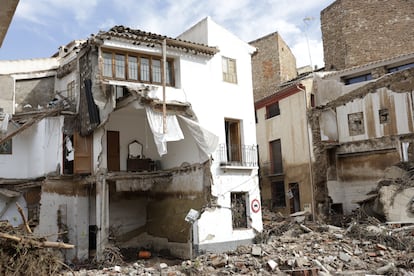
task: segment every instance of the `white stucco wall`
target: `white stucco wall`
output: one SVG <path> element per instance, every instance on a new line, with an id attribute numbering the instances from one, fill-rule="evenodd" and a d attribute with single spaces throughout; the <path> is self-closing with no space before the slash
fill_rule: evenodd
<path id="1" fill-rule="evenodd" d="M 46 118 L 26 129 L 12 138 L 12 155 L 4 154 L 0 155 L 0 176 L 6 178 L 31 178 L 43 176 L 49 173 L 56 171 L 58 167 L 62 162 L 62 138 L 63 116 L 55 117 Z M 11 130 L 11 124 L 9 124 Z"/>
<path id="2" fill-rule="evenodd" d="M 48 237 L 48 241 L 56 241 L 59 231 L 57 223 L 58 219 L 58 214 L 57 212 L 59 209 L 67 211 L 62 215 L 65 218 L 63 222 L 68 226 L 68 233 L 69 243 L 75 245 L 75 249 L 65 250 L 65 259 L 70 261 L 75 258 L 82 260 L 88 258 L 89 234 L 89 204 L 88 197 L 72 195 L 71 196 L 61 195 L 54 193 L 48 193 L 43 191 L 41 196 L 40 207 L 40 218 L 39 225 L 34 232 L 42 236 Z"/>
<path id="3" fill-rule="evenodd" d="M 36 72 L 37 71 L 39 72 L 58 68 L 59 62 L 59 58 L 37 58 L 39 59 L 16 60 L 6 60 L 0 61 L 0 74 L 11 74 Z"/>
<path id="4" fill-rule="evenodd" d="M 395 117 L 396 126 L 394 126 L 396 131 L 397 132 L 392 134 L 405 134 L 410 133 L 410 128 L 413 129 L 412 120 L 409 116 L 413 113 L 411 99 L 409 93 L 396 93 L 391 91 L 386 88 L 381 88 L 376 91 L 376 93 L 368 93 L 365 97 L 356 99 L 336 108 L 337 114 L 337 120 L 339 141 L 340 143 L 356 141 L 382 137 L 391 134 L 384 132 L 385 124 L 380 124 L 378 111 L 382 108 L 388 108 L 390 116 Z M 348 118 L 348 114 L 355 113 L 358 112 L 363 112 L 364 118 L 364 127 L 365 131 L 363 134 L 351 136 L 349 133 Z M 374 127 L 375 131 L 370 138 L 368 129 Z M 386 104 L 381 105 L 382 99 L 386 97 Z M 373 117 L 373 121 L 369 119 Z"/>
<path id="5" fill-rule="evenodd" d="M 224 123 L 226 118 L 240 120 L 241 124 L 241 143 L 245 145 L 256 145 L 256 127 L 255 123 L 251 68 L 251 55 L 255 49 L 215 23 L 208 17 L 186 32 L 179 38 L 215 46 L 221 50 L 206 65 L 202 63 L 195 63 L 190 59 L 182 58 L 181 63 L 181 76 L 182 86 L 202 126 L 218 135 L 220 144 L 225 143 L 225 130 Z M 205 211 L 198 221 L 195 232 L 196 242 L 201 245 L 228 242 L 232 241 L 252 239 L 255 235 L 253 230 L 262 231 L 261 210 L 256 213 L 251 212 L 250 204 L 255 199 L 260 200 L 260 192 L 258 184 L 257 168 L 244 170 L 224 170 L 219 168 L 219 160 L 215 161 L 211 169 L 213 176 L 212 195 L 217 197 L 219 207 Z M 251 218 L 250 229 L 236 230 L 232 228 L 232 222 L 230 206 L 231 202 L 230 197 L 231 192 L 246 192 L 248 196 L 247 203 L 247 216 Z M 222 81 L 222 56 L 235 59 L 237 68 L 237 84 Z"/>

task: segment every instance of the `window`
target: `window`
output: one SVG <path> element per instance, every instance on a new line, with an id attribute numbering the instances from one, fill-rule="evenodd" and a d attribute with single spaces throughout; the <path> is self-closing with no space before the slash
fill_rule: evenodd
<path id="1" fill-rule="evenodd" d="M 226 147 L 227 160 L 228 162 L 237 163 L 241 163 L 241 148 L 240 125 L 240 121 L 236 120 L 232 120 L 226 119 L 225 122 Z"/>
<path id="2" fill-rule="evenodd" d="M 272 208 L 281 208 L 286 207 L 285 192 L 285 188 L 284 181 L 276 181 L 271 183 L 272 203 Z"/>
<path id="3" fill-rule="evenodd" d="M 236 61 L 236 60 L 225 57 L 222 57 L 222 63 L 223 77 L 223 81 L 229 82 L 232 83 L 237 83 Z"/>
<path id="4" fill-rule="evenodd" d="M 173 62 L 171 60 L 167 60 L 167 64 L 166 69 L 167 69 L 166 76 L 166 84 L 167 84 L 171 85 L 173 80 L 174 80 L 174 75 Z"/>
<path id="5" fill-rule="evenodd" d="M 414 67 L 414 63 L 409 63 L 407 64 L 406 64 L 390 68 L 388 68 L 388 72 L 390 73 L 403 70 L 407 69 L 412 68 Z"/>
<path id="6" fill-rule="evenodd" d="M 267 106 L 266 107 L 266 119 L 267 119 L 280 115 L 279 102 L 278 102 L 271 104 Z"/>
<path id="7" fill-rule="evenodd" d="M 162 62 L 160 57 L 151 56 L 128 53 L 124 54 L 111 52 L 102 52 L 103 64 L 102 73 L 104 77 L 129 80 L 130 81 L 136 81 L 161 84 L 163 71 L 162 68 Z M 174 84 L 174 61 L 171 59 L 167 59 L 166 66 L 166 85 L 173 86 Z"/>
<path id="8" fill-rule="evenodd" d="M 150 80 L 150 68 L 149 59 L 147 58 L 141 58 L 141 68 L 140 70 L 141 76 L 140 80 L 145 82 L 149 82 Z"/>
<path id="9" fill-rule="evenodd" d="M 74 99 L 74 98 L 75 92 L 74 94 L 75 88 L 75 81 L 72 81 L 67 84 L 67 98 L 70 99 Z"/>
<path id="10" fill-rule="evenodd" d="M 129 56 L 128 59 L 128 79 L 133 80 L 138 80 L 138 61 L 137 57 L 131 56 Z"/>
<path id="11" fill-rule="evenodd" d="M 271 141 L 270 144 L 271 164 L 271 174 L 282 174 L 283 172 L 282 158 L 281 147 L 281 142 L 279 138 L 278 140 Z"/>
<path id="12" fill-rule="evenodd" d="M 161 72 L 161 60 L 152 59 L 152 78 L 153 76 L 152 82 L 159 83 L 163 82 L 162 81 Z"/>
<path id="13" fill-rule="evenodd" d="M 312 92 L 312 94 L 310 94 L 310 97 L 311 107 L 315 107 L 315 96 Z"/>
<path id="14" fill-rule="evenodd" d="M 344 83 L 347 85 L 353 84 L 370 80 L 372 80 L 372 76 L 371 73 L 367 73 L 369 74 L 366 74 L 358 76 L 346 78 L 344 79 Z"/>
<path id="15" fill-rule="evenodd" d="M 120 78 L 124 79 L 125 77 L 125 57 L 124 55 L 116 54 L 115 57 L 115 76 L 116 78 Z"/>
<path id="16" fill-rule="evenodd" d="M 389 116 L 389 112 L 388 109 L 384 108 L 386 109 L 380 109 L 379 112 L 379 118 L 380 124 L 384 124 L 389 122 L 390 120 Z"/>
<path id="17" fill-rule="evenodd" d="M 0 154 L 12 154 L 12 139 L 10 139 L 0 144 Z"/>
<path id="18" fill-rule="evenodd" d="M 353 136 L 358 135 L 364 134 L 365 133 L 364 124 L 363 112 L 356 112 L 358 113 L 354 113 L 348 114 L 348 121 L 349 135 Z"/>
<path id="19" fill-rule="evenodd" d="M 235 193 L 231 193 L 231 203 L 232 219 L 232 223 L 233 229 L 242 228 L 246 228 L 248 227 L 247 220 L 247 193 L 244 193 L 239 192 Z"/>
<path id="20" fill-rule="evenodd" d="M 102 56 L 103 56 L 103 76 L 110 77 L 112 77 L 112 53 L 106 53 L 104 52 Z"/>

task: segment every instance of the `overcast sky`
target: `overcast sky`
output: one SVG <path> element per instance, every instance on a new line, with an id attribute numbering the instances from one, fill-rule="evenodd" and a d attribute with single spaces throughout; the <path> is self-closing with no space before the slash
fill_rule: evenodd
<path id="1" fill-rule="evenodd" d="M 107 30 L 115 25 L 123 25 L 149 32 L 175 37 L 205 17 L 210 16 L 213 20 L 245 41 L 248 42 L 277 31 L 287 43 L 296 57 L 298 67 L 311 64 L 323 67 L 323 51 L 320 27 L 320 11 L 331 4 L 335 0 L 20 0 L 14 17 L 0 51 L 0 60 L 37 58 L 42 57 L 50 57 L 58 50 L 59 46 L 64 45 L 75 39 L 85 39 L 101 30 Z M 306 35 L 309 42 L 309 49 L 307 45 Z M 311 53 L 310 58 L 308 48 Z"/>

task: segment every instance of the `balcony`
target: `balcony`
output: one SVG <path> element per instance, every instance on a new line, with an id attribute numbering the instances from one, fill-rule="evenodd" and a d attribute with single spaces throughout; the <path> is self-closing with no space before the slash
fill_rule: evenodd
<path id="1" fill-rule="evenodd" d="M 270 161 L 265 161 L 260 164 L 260 175 L 263 177 L 273 177 L 282 176 L 284 175 L 283 168 L 281 161 L 281 159 L 279 162 L 275 162 L 274 164 Z"/>
<path id="2" fill-rule="evenodd" d="M 218 157 L 220 164 L 220 168 L 244 169 L 258 168 L 257 145 L 233 145 L 219 144 L 218 153 Z"/>

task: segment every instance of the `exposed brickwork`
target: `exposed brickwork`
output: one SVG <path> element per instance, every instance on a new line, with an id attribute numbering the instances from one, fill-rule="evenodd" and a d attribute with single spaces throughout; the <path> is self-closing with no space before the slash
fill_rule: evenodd
<path id="1" fill-rule="evenodd" d="M 278 85 L 296 77 L 297 76 L 296 65 L 296 60 L 290 49 L 277 32 L 276 32 L 251 42 L 249 43 L 258 49 L 257 53 L 254 54 L 252 58 L 252 71 L 254 96 L 254 100 L 257 101 L 266 97 L 274 93 L 277 89 Z"/>
<path id="2" fill-rule="evenodd" d="M 337 0 L 321 12 L 321 26 L 323 38 L 325 66 L 328 71 L 334 69 L 339 70 L 386 58 L 392 57 L 406 53 L 410 53 L 414 51 L 414 0 L 366 0 L 362 1 L 348 0 Z"/>

